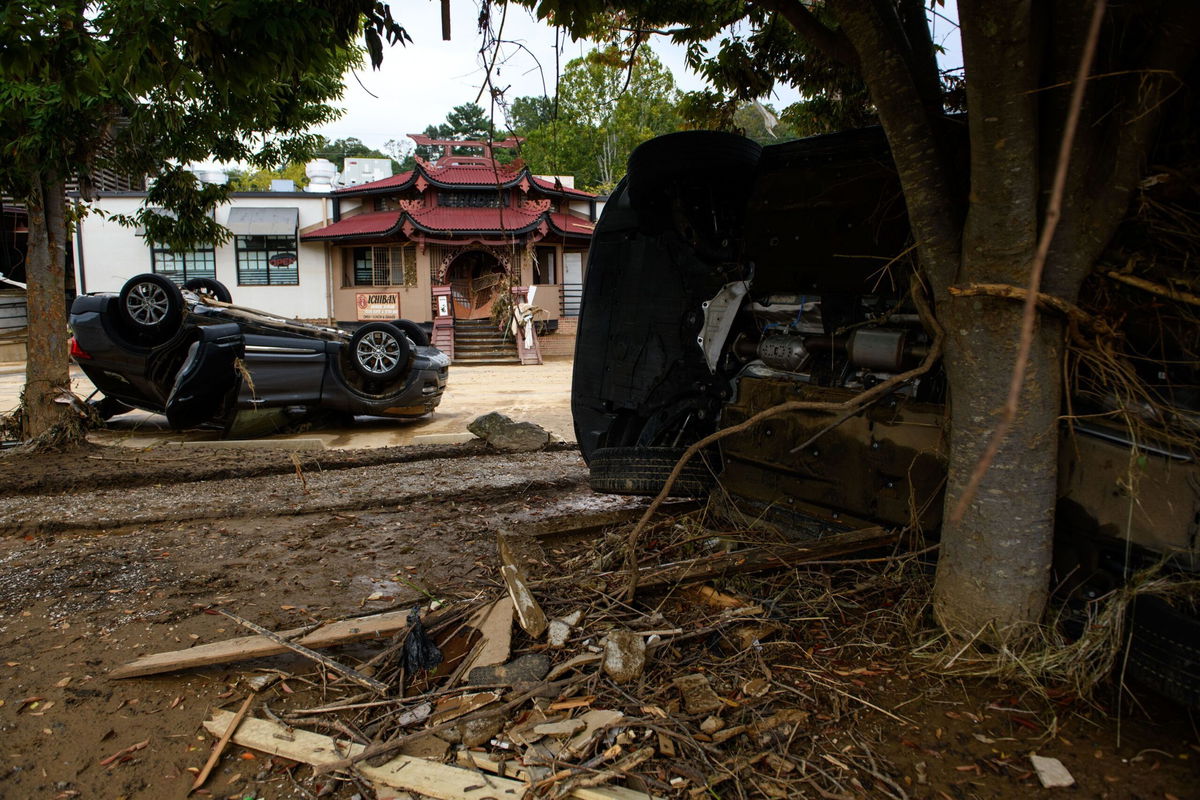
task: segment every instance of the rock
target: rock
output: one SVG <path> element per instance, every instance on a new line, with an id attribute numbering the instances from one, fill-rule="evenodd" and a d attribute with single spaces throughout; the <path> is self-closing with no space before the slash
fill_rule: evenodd
<path id="1" fill-rule="evenodd" d="M 523 655 L 503 665 L 476 667 L 470 670 L 467 681 L 468 685 L 514 685 L 520 683 L 534 683 L 542 680 L 550 670 L 550 657 L 541 653 Z"/>
<path id="2" fill-rule="evenodd" d="M 491 412 L 475 419 L 468 426 L 468 431 L 485 440 L 494 448 L 510 452 L 529 452 L 542 449 L 550 442 L 550 434 L 540 426 L 529 422 L 516 422 L 507 416 L 497 412 Z"/>
<path id="3" fill-rule="evenodd" d="M 506 426 L 514 424 L 513 420 L 508 416 L 498 412 L 491 412 L 474 419 L 467 427 L 469 432 L 485 440 L 489 439 L 492 433 Z"/>
<path id="4" fill-rule="evenodd" d="M 703 721 L 700 726 L 701 731 L 710 735 L 720 730 L 726 726 L 724 722 L 719 716 L 710 716 Z"/>
<path id="5" fill-rule="evenodd" d="M 725 706 L 713 689 L 704 675 L 696 673 L 675 678 L 673 683 L 680 690 L 685 708 L 689 715 L 708 714 Z"/>
<path id="6" fill-rule="evenodd" d="M 1032 765 L 1041 783 L 1044 788 L 1065 788 L 1075 785 L 1075 780 L 1059 759 L 1051 757 L 1044 757 L 1037 755 L 1029 755 Z"/>
<path id="7" fill-rule="evenodd" d="M 608 634 L 603 650 L 602 667 L 605 673 L 617 683 L 631 682 L 641 676 L 645 665 L 645 642 L 643 637 L 629 630 L 615 629 Z"/>
<path id="8" fill-rule="evenodd" d="M 550 442 L 550 435 L 545 429 L 535 423 L 527 422 L 515 423 L 500 430 L 488 437 L 488 444 L 497 449 L 508 452 L 531 452 L 543 449 Z"/>
<path id="9" fill-rule="evenodd" d="M 586 723 L 580 719 L 568 719 L 557 722 L 544 723 L 537 725 L 533 728 L 533 733 L 540 736 L 566 737 L 575 735 L 586 728 Z"/>
<path id="10" fill-rule="evenodd" d="M 499 733 L 505 720 L 504 714 L 496 713 L 473 719 L 460 721 L 453 727 L 439 735 L 452 742 L 458 742 L 467 747 L 475 747 L 486 743 Z"/>

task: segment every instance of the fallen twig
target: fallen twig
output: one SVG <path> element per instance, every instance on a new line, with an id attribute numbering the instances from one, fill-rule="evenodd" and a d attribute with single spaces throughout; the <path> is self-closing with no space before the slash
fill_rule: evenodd
<path id="1" fill-rule="evenodd" d="M 189 795 L 201 787 L 205 783 L 229 741 L 246 715 L 255 695 L 251 693 L 245 699 L 242 705 L 232 719 L 221 737 L 214 746 L 206 763 L 187 793 Z"/>

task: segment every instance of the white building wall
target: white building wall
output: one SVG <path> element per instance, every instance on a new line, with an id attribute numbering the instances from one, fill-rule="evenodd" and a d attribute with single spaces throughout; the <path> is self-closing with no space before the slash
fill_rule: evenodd
<path id="1" fill-rule="evenodd" d="M 214 249 L 216 279 L 228 286 L 235 304 L 293 318 L 320 319 L 330 317 L 330 299 L 325 243 L 297 243 L 299 284 L 292 286 L 238 286 L 235 242 L 232 236 L 228 242 Z M 81 220 L 75 243 L 76 285 L 80 292 L 118 292 L 127 279 L 135 275 L 152 271 L 151 253 L 148 245 L 135 229 L 122 226 L 91 212 Z M 217 208 L 216 222 L 226 225 L 231 207 L 298 207 L 300 231 L 327 224 L 332 201 L 321 195 L 287 193 L 269 194 L 232 195 L 230 204 Z M 104 196 L 90 205 L 109 214 L 133 214 L 144 204 L 144 194 Z"/>

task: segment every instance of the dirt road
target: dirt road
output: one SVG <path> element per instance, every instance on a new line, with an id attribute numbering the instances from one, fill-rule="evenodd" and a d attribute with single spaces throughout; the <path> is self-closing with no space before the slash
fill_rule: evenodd
<path id="1" fill-rule="evenodd" d="M 279 629 L 497 589 L 495 532 L 558 517 L 566 519 L 635 505 L 634 501 L 590 492 L 584 465 L 574 449 L 518 456 L 492 453 L 478 445 L 305 452 L 256 451 L 187 453 L 172 449 L 93 448 L 59 455 L 0 457 L 0 776 L 0 798 L 181 798 L 212 744 L 200 726 L 211 710 L 239 701 L 252 675 L 281 670 L 286 676 L 261 702 L 277 710 L 324 703 L 323 679 L 302 658 L 281 656 L 133 680 L 112 680 L 106 674 L 137 656 L 240 636 L 244 632 L 214 610 L 224 608 L 268 628 Z M 992 798 L 1053 796 L 1037 788 L 1025 754 L 1034 751 L 1061 757 L 1080 784 L 1077 797 L 1184 798 L 1195 784 L 1200 753 L 1185 714 L 1151 698 L 1123 712 L 1119 737 L 1114 717 L 1073 703 L 1043 705 L 1013 686 L 945 680 L 922 673 L 897 649 L 837 635 L 888 606 L 884 595 L 865 605 L 835 599 L 834 611 L 796 619 L 772 649 L 742 651 L 736 658 L 780 687 L 772 702 L 799 703 L 813 723 L 791 746 L 799 753 L 825 752 L 842 764 L 859 754 L 839 750 L 870 741 L 876 770 L 915 798 Z M 249 798 L 367 797 L 361 785 L 313 778 L 307 769 L 235 747 L 226 755 L 202 796 Z M 687 663 L 723 686 L 729 657 L 698 642 Z M 619 691 L 638 694 L 630 709 L 675 703 L 653 682 Z M 716 582 L 725 589 L 767 593 L 786 604 L 786 595 L 744 582 Z M 810 777 L 839 781 L 834 763 L 807 763 Z M 730 796 L 763 796 L 748 775 L 745 783 L 724 784 Z M 575 545 L 548 548 L 548 571 L 573 556 Z M 729 714 L 750 700 L 737 693 L 741 678 L 722 691 L 737 699 Z M 359 646 L 333 651 L 347 661 L 373 651 Z M 842 774 L 848 788 L 871 772 Z M 686 796 L 660 781 L 663 795 Z M 884 796 L 852 789 L 844 797 Z"/>

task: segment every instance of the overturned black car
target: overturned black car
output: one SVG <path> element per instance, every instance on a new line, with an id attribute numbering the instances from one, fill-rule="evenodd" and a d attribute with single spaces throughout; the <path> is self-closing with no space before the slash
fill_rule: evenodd
<path id="1" fill-rule="evenodd" d="M 307 421 L 363 415 L 414 418 L 432 413 L 440 401 L 447 382 L 449 358 L 431 345 L 423 329 L 411 321 L 371 322 L 351 332 L 300 322 L 230 304 L 229 289 L 213 279 L 195 278 L 181 288 L 164 276 L 148 273 L 130 278 L 119 292 L 82 295 L 74 300 L 70 315 L 72 357 L 103 397 L 92 403 L 104 419 L 133 408 L 164 414 L 174 429 L 215 424 L 228 438 L 255 436 Z"/>
<path id="2" fill-rule="evenodd" d="M 596 491 L 656 495 L 687 446 L 789 400 L 840 403 L 920 364 L 932 341 L 909 294 L 906 258 L 912 239 L 899 182 L 882 130 L 869 128 L 762 147 L 750 140 L 717 132 L 683 132 L 648 141 L 631 154 L 628 172 L 603 211 L 591 245 L 575 354 L 572 405 L 576 434 Z M 783 413 L 727 437 L 689 462 L 672 493 L 699 497 L 716 484 L 747 515 L 809 537 L 874 523 L 936 532 L 941 520 L 946 471 L 947 387 L 944 373 L 937 367 L 849 417 L 810 409 Z M 1165 560 L 1175 569 L 1200 573 L 1200 467 L 1189 447 L 1131 432 L 1112 418 L 1112 389 L 1099 385 L 1071 397 L 1077 420 L 1061 434 L 1071 440 L 1061 449 L 1055 574 L 1070 589 L 1093 597 L 1120 583 L 1135 568 Z M 1200 623 L 1191 612 L 1149 596 L 1138 600 L 1129 669 L 1181 701 L 1200 706 Z M 1136 368 L 1177 424 L 1200 432 L 1196 361 L 1173 357 L 1159 318 L 1146 325 L 1148 345 Z M 1182 352 L 1196 352 L 1197 329 L 1183 323 Z"/>

